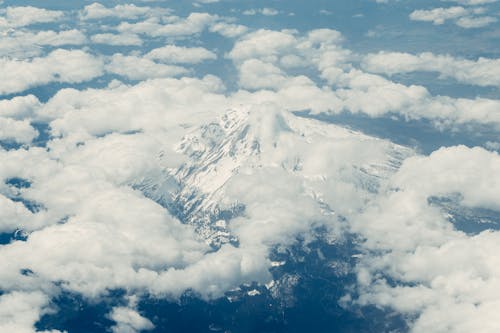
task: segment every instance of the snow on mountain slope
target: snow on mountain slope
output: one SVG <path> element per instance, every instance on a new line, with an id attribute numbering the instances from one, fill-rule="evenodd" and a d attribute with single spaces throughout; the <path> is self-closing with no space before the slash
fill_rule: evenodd
<path id="1" fill-rule="evenodd" d="M 235 242 L 242 237 L 230 225 L 230 220 L 237 217 L 250 219 L 267 214 L 268 218 L 288 216 L 292 220 L 304 218 L 303 224 L 320 221 L 330 224 L 334 213 L 345 216 L 360 208 L 377 189 L 381 182 L 396 170 L 404 158 L 413 153 L 410 149 L 332 124 L 297 116 L 292 113 L 280 110 L 271 105 L 231 109 L 216 121 L 193 130 L 184 137 L 176 150 L 189 158 L 180 168 L 169 170 L 161 181 L 152 180 L 139 186 L 147 196 L 166 206 L 184 222 L 194 225 L 199 233 L 211 244 L 217 246 L 227 242 Z M 177 184 L 175 191 L 166 195 L 165 190 L 174 179 Z M 294 216 L 290 212 L 289 205 L 303 211 Z M 285 228 L 294 222 L 282 220 L 276 223 Z M 281 214 L 288 209 L 290 214 Z M 255 210 L 254 214 L 250 211 L 252 206 Z"/>

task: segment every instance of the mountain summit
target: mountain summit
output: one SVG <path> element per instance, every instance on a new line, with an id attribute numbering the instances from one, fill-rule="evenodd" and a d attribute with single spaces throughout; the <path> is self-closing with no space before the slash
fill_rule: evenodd
<path id="1" fill-rule="evenodd" d="M 296 115 L 290 112 L 281 110 L 272 105 L 230 109 L 215 121 L 198 127 L 185 136 L 177 147 L 177 151 L 186 156 L 187 160 L 180 168 L 168 170 L 163 179 L 153 181 L 143 189 L 147 196 L 168 207 L 171 213 L 186 223 L 195 225 L 199 233 L 211 244 L 216 246 L 239 239 L 228 228 L 232 218 L 248 214 L 247 205 L 262 201 L 276 202 L 280 200 L 285 201 L 268 214 L 275 214 L 291 200 L 310 200 L 318 205 L 314 214 L 337 213 L 344 215 L 357 209 L 356 203 L 361 204 L 380 186 L 381 182 L 397 169 L 403 158 L 413 153 L 410 149 L 339 126 Z M 300 197 L 290 198 L 290 186 L 296 186 Z M 248 189 L 242 192 L 251 195 L 255 192 L 261 192 L 251 198 L 240 195 L 244 187 Z M 266 187 L 269 191 L 257 191 Z M 165 188 L 171 189 L 166 195 Z M 171 187 L 173 181 L 177 186 Z"/>

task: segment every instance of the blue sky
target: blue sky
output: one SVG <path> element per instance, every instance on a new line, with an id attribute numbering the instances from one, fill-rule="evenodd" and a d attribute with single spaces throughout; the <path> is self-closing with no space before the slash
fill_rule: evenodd
<path id="1" fill-rule="evenodd" d="M 199 330 L 300 331 L 322 317 L 318 330 L 394 329 L 401 332 L 496 332 L 500 327 L 496 313 L 500 302 L 500 274 L 498 261 L 500 201 L 500 2 L 496 0 L 233 1 L 229 0 L 171 1 L 0 1 L 0 332 L 158 332 L 191 328 L 189 315 L 169 324 L 168 318 L 185 306 L 183 311 L 201 316 Z M 329 289 L 324 302 L 314 301 L 322 288 Z M 263 315 L 274 320 L 269 326 L 259 326 Z M 295 314 L 309 308 L 301 319 Z M 166 311 L 162 318 L 155 304 Z M 259 312 L 260 303 L 271 306 Z M 240 320 L 248 326 L 233 326 Z"/>

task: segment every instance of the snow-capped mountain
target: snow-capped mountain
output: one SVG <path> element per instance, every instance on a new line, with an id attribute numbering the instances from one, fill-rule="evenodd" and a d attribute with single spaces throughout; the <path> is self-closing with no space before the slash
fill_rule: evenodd
<path id="1" fill-rule="evenodd" d="M 183 222 L 195 225 L 198 232 L 212 245 L 219 246 L 225 242 L 237 242 L 237 237 L 231 234 L 228 224 L 232 218 L 245 214 L 245 206 L 252 203 L 232 195 L 231 187 L 238 186 L 239 179 L 253 174 L 251 188 L 272 185 L 275 172 L 288 187 L 299 181 L 306 196 L 316 201 L 324 214 L 338 213 L 344 215 L 358 208 L 350 200 L 348 205 L 346 198 L 354 198 L 361 205 L 372 193 L 376 192 L 382 181 L 396 170 L 403 159 L 413 153 L 410 149 L 339 126 L 300 116 L 290 112 L 279 110 L 272 106 L 257 106 L 229 110 L 215 121 L 190 131 L 177 146 L 177 151 L 187 157 L 187 161 L 179 168 L 166 170 L 162 179 L 149 179 L 138 186 L 147 196 L 167 207 L 172 214 L 180 218 Z M 288 193 L 278 193 L 278 197 L 268 198 L 277 200 L 285 198 Z M 271 178 L 256 176 L 263 172 Z"/>

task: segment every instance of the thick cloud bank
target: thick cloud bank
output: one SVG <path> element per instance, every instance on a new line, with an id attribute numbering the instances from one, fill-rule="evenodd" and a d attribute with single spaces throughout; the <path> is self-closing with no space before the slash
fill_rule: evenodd
<path id="1" fill-rule="evenodd" d="M 291 8 L 235 8 L 225 12 L 217 0 L 190 2 L 186 11 L 160 1 L 123 4 L 94 3 L 72 9 L 6 5 L 0 16 L 0 332 L 56 332 L 60 330 L 36 330 L 42 317 L 58 313 L 54 300 L 65 294 L 77 295 L 96 305 L 117 290 L 124 293 L 105 315 L 112 333 L 156 330 L 155 322 L 139 309 L 141 296 L 177 301 L 188 292 L 206 301 L 222 298 L 244 285 L 268 288 L 278 285 L 272 269 L 285 263 L 273 261 L 273 252 L 285 253 L 299 243 L 305 248 L 318 240 L 334 247 L 352 240 L 353 281 L 333 302 L 351 311 L 370 306 L 401 315 L 413 332 L 498 332 L 500 324 L 496 311 L 500 305 L 499 259 L 500 163 L 498 134 L 500 127 L 500 63 L 494 52 L 474 57 L 424 50 L 417 52 L 385 48 L 364 50 L 348 39 L 353 35 L 327 25 L 293 29 L 258 22 L 301 16 Z M 450 23 L 488 35 L 496 33 L 485 29 L 497 21 L 494 0 L 464 0 L 447 7 L 413 8 L 402 17 L 411 25 L 431 22 L 433 30 Z M 435 151 L 425 156 L 417 139 L 406 147 L 397 140 L 412 125 L 424 139 L 436 137 Z M 369 6 L 387 8 L 400 5 L 397 1 L 375 1 Z M 314 15 L 325 17 L 335 15 L 335 11 L 318 8 Z M 449 96 L 435 86 L 441 84 L 458 92 Z M 438 75 L 423 84 L 420 75 Z M 467 145 L 439 141 L 443 136 Z M 356 126 L 357 130 L 341 125 L 343 121 Z M 367 135 L 375 129 L 383 138 Z M 289 276 L 291 286 L 301 279 Z M 261 292 L 252 289 L 247 294 L 253 297 Z"/>

